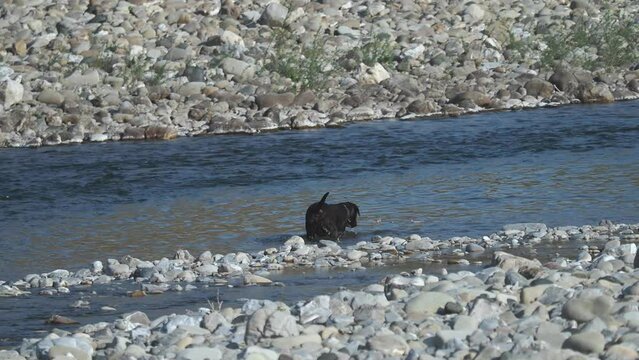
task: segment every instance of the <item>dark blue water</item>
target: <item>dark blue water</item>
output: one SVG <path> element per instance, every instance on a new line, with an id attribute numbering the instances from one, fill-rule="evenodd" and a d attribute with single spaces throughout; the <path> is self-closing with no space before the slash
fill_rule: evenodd
<path id="1" fill-rule="evenodd" d="M 518 112 L 487 113 L 462 117 L 416 121 L 386 121 L 350 124 L 346 128 L 272 133 L 253 136 L 222 136 L 190 138 L 159 142 L 128 142 L 50 147 L 35 149 L 0 149 L 0 279 L 14 280 L 28 273 L 85 266 L 95 259 L 118 258 L 126 254 L 150 260 L 172 255 L 179 248 L 189 249 L 195 256 L 205 250 L 222 253 L 238 250 L 256 250 L 279 245 L 287 236 L 304 233 L 304 213 L 308 205 L 330 190 L 329 202 L 352 201 L 359 205 L 363 213 L 356 239 L 367 239 L 373 234 L 420 234 L 438 238 L 460 235 L 480 235 L 499 230 L 503 224 L 523 221 L 542 222 L 554 225 L 593 223 L 605 218 L 621 222 L 639 221 L 639 102 L 626 102 L 609 105 L 585 105 Z"/>

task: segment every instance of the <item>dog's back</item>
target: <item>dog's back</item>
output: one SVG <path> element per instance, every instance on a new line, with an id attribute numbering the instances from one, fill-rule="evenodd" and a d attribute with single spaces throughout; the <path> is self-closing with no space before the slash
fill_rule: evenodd
<path id="1" fill-rule="evenodd" d="M 343 235 L 346 227 L 353 227 L 357 226 L 357 217 L 360 213 L 358 206 L 351 202 L 346 202 L 335 204 L 326 204 L 326 199 L 329 194 L 327 191 L 319 202 L 314 203 L 308 207 L 306 214 L 306 231 L 308 240 L 314 240 L 323 237 L 338 240 Z"/>

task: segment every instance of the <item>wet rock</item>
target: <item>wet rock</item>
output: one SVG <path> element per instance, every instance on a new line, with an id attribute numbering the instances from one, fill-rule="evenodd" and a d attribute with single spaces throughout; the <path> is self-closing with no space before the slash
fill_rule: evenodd
<path id="1" fill-rule="evenodd" d="M 171 127 L 159 126 L 150 126 L 145 129 L 145 139 L 152 139 L 167 140 L 172 139 L 177 137 L 177 133 L 175 129 Z"/>
<path id="2" fill-rule="evenodd" d="M 477 244 L 473 243 L 467 245 L 465 250 L 472 253 L 475 252 L 481 252 L 485 251 L 485 248 Z"/>
<path id="3" fill-rule="evenodd" d="M 59 315 L 52 315 L 46 322 L 46 323 L 63 325 L 78 324 L 78 322 L 77 321 L 67 317 Z"/>
<path id="4" fill-rule="evenodd" d="M 24 291 L 14 286 L 4 285 L 0 285 L 0 298 L 5 297 L 13 297 L 30 294 L 29 293 L 29 292 Z"/>
<path id="5" fill-rule="evenodd" d="M 602 83 L 595 84 L 585 84 L 579 87 L 577 91 L 577 98 L 585 103 L 609 103 L 614 101 L 614 97 L 612 93 L 607 85 Z"/>
<path id="6" fill-rule="evenodd" d="M 249 285 L 253 284 L 258 285 L 267 285 L 272 283 L 272 281 L 271 280 L 261 276 L 249 273 L 244 273 L 243 276 L 243 281 L 245 285 Z"/>
<path id="7" fill-rule="evenodd" d="M 459 93 L 452 97 L 450 101 L 454 104 L 461 105 L 467 101 L 471 101 L 475 105 L 482 107 L 486 107 L 491 105 L 492 101 L 490 97 L 483 93 L 478 91 L 468 91 Z"/>
<path id="8" fill-rule="evenodd" d="M 109 264 L 107 267 L 107 274 L 119 279 L 124 279 L 129 277 L 132 273 L 132 271 L 129 266 L 125 264 L 121 264 L 117 263 L 118 264 Z"/>
<path id="9" fill-rule="evenodd" d="M 417 99 L 410 103 L 407 107 L 407 111 L 411 113 L 418 114 L 429 114 L 437 112 L 441 109 L 438 104 L 432 100 Z"/>

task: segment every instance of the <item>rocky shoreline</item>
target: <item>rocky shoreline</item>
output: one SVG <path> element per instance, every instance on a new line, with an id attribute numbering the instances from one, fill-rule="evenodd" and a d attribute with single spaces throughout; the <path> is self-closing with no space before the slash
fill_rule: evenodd
<path id="1" fill-rule="evenodd" d="M 52 0 L 7 0 L 0 8 L 0 147 L 19 147 L 122 140 L 162 139 L 209 134 L 244 133 L 338 125 L 345 122 L 385 118 L 406 118 L 439 115 L 447 116 L 486 110 L 530 108 L 558 104 L 604 102 L 639 97 L 639 54 L 634 40 L 639 3 L 626 0 L 591 2 L 582 0 L 454 1 L 401 1 L 397 2 L 333 0 L 315 2 L 299 0 L 277 2 L 257 0 L 192 1 L 108 0 L 73 0 L 62 3 Z"/>
<path id="2" fill-rule="evenodd" d="M 309 244 L 296 235 L 279 247 L 252 253 L 211 254 L 208 250 L 196 258 L 180 250 L 173 259 L 147 261 L 126 257 L 120 261 L 109 259 L 106 266 L 96 261 L 89 268 L 74 272 L 59 270 L 39 275 L 33 274 L 2 286 L 2 296 L 21 296 L 26 292 L 35 291 L 45 295 L 68 291 L 72 286 L 89 286 L 119 279 L 139 283 L 140 290 L 129 295 L 137 296 L 166 291 L 180 291 L 189 287 L 227 285 L 232 278 L 240 278 L 243 285 L 273 286 L 267 275 L 286 267 L 368 267 L 399 259 L 418 259 L 425 262 L 437 261 L 437 255 L 446 254 L 447 264 L 468 263 L 467 257 L 473 253 L 492 251 L 492 263 L 475 274 L 469 271 L 447 272 L 444 266 L 439 274 L 425 274 L 418 268 L 410 272 L 389 276 L 359 290 L 344 290 L 333 294 L 321 295 L 293 304 L 264 300 L 247 300 L 241 308 L 224 307 L 219 301 L 186 314 L 168 314 L 153 320 L 140 311 L 125 314 L 115 321 L 85 325 L 69 331 L 57 329 L 41 339 L 27 339 L 15 350 L 0 351 L 0 358 L 15 359 L 90 359 L 137 358 L 216 359 L 239 358 L 261 359 L 436 358 L 465 359 L 532 359 L 544 356 L 553 359 L 637 359 L 639 342 L 639 275 L 633 264 L 639 239 L 639 224 L 629 225 L 603 221 L 598 225 L 556 227 L 530 223 L 506 225 L 501 232 L 479 238 L 457 237 L 438 241 L 417 235 L 406 237 L 378 237 L 345 247 L 331 241 Z M 570 258 L 558 256 L 546 263 L 511 254 L 521 247 L 533 249 L 542 243 L 559 244 L 577 241 L 584 243 L 582 250 Z"/>

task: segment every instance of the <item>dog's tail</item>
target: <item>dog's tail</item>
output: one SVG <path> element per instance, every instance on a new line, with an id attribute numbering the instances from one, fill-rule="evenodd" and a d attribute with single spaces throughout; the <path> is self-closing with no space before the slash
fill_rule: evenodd
<path id="1" fill-rule="evenodd" d="M 329 194 L 329 192 L 326 192 L 323 196 L 319 203 L 319 205 L 320 207 L 324 205 L 325 203 L 325 201 Z"/>

